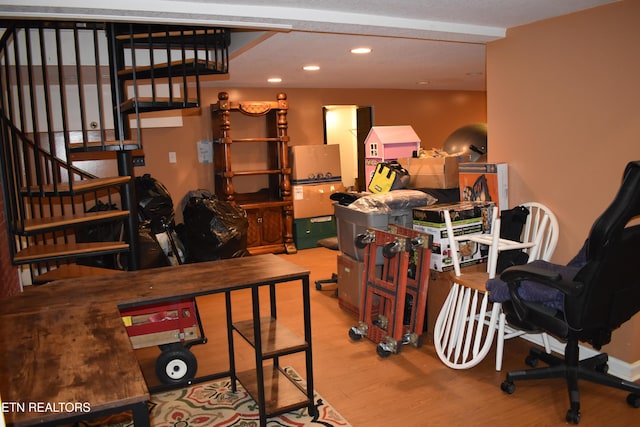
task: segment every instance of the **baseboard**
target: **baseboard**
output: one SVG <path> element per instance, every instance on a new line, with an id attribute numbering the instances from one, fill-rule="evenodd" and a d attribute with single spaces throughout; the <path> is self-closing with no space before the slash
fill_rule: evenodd
<path id="1" fill-rule="evenodd" d="M 635 381 L 640 379 L 640 361 L 638 361 L 631 363 L 623 361 L 609 355 L 608 363 L 609 367 L 609 373 L 620 378 L 630 381 Z M 564 354 L 565 344 L 553 337 L 549 336 L 549 339 L 551 350 L 559 354 Z M 538 345 L 543 346 L 542 338 L 540 334 L 524 334 L 521 338 Z M 598 354 L 598 352 L 591 348 L 580 345 L 580 359 L 587 358 Z"/>

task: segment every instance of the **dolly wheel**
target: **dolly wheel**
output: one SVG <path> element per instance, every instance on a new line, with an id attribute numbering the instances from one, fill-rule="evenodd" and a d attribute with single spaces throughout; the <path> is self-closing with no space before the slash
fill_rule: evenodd
<path id="1" fill-rule="evenodd" d="M 355 241 L 355 246 L 360 249 L 366 248 L 367 244 L 368 244 L 372 242 L 371 236 L 367 234 L 363 233 L 356 236 Z"/>
<path id="2" fill-rule="evenodd" d="M 349 336 L 352 340 L 357 341 L 361 339 L 362 338 L 362 334 L 358 328 L 356 327 L 351 327 L 348 332 Z"/>
<path id="3" fill-rule="evenodd" d="M 379 356 L 383 358 L 387 358 L 392 352 L 384 346 L 379 345 L 376 347 L 376 351 Z"/>
<path id="4" fill-rule="evenodd" d="M 189 350 L 181 345 L 168 348 L 159 355 L 156 361 L 156 374 L 162 383 L 167 384 L 174 384 L 184 382 L 194 378 L 197 370 L 197 361 L 195 355 Z"/>
<path id="5" fill-rule="evenodd" d="M 396 240 L 388 243 L 383 246 L 383 253 L 384 257 L 388 258 L 392 258 L 398 253 L 400 249 L 400 245 L 398 241 Z"/>

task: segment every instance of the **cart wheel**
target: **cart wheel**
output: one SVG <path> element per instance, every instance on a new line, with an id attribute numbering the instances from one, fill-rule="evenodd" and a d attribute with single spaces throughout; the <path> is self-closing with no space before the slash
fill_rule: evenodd
<path id="1" fill-rule="evenodd" d="M 383 255 L 387 258 L 393 258 L 398 251 L 400 250 L 400 246 L 398 241 L 396 240 L 397 241 L 390 242 L 384 245 L 383 248 Z"/>
<path id="2" fill-rule="evenodd" d="M 421 348 L 423 344 L 423 338 L 421 335 L 417 335 L 415 339 L 411 341 L 416 348 Z"/>
<path id="3" fill-rule="evenodd" d="M 158 357 L 156 361 L 156 374 L 162 383 L 167 384 L 171 384 L 180 383 L 194 378 L 197 370 L 197 361 L 195 355 L 189 350 L 181 345 L 170 347 L 162 352 Z"/>
<path id="4" fill-rule="evenodd" d="M 384 347 L 384 346 L 379 345 L 376 347 L 376 351 L 379 356 L 383 358 L 387 358 L 392 352 Z"/>
<path id="5" fill-rule="evenodd" d="M 356 236 L 354 243 L 357 248 L 361 249 L 365 248 L 368 244 L 372 242 L 371 237 L 371 236 L 365 233 Z"/>

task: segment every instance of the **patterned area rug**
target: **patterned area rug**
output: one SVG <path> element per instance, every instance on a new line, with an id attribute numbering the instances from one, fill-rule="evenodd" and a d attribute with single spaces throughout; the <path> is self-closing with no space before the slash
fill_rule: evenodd
<path id="1" fill-rule="evenodd" d="M 150 405 L 150 413 L 151 427 L 259 427 L 258 406 L 238 381 L 236 393 L 232 392 L 230 378 L 220 380 L 198 384 L 185 388 L 152 395 Z M 268 420 L 267 427 L 292 427 L 313 426 L 336 427 L 352 427 L 328 402 L 315 392 L 315 402 L 318 414 L 316 417 L 309 416 L 307 408 L 286 413 Z M 133 425 L 129 417 L 115 415 L 106 420 L 97 420 L 93 422 L 82 422 L 79 426 L 95 427 L 99 426 L 128 427 Z M 289 376 L 305 386 L 304 380 L 291 368 L 285 368 Z"/>

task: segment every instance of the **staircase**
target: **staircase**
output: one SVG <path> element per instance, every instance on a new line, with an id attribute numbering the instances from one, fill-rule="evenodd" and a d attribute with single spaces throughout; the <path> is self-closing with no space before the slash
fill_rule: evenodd
<path id="1" fill-rule="evenodd" d="M 122 270 L 137 270 L 139 264 L 137 203 L 135 195 L 134 166 L 145 164 L 140 123 L 146 114 L 155 111 L 196 107 L 200 105 L 200 77 L 210 74 L 224 74 L 228 72 L 229 31 L 225 29 L 141 24 L 22 21 L 0 21 L 0 27 L 5 29 L 0 38 L 0 127 L 2 187 L 11 263 L 21 266 L 23 281 L 39 284 L 62 278 L 100 274 Z M 101 229 L 108 241 L 87 240 L 87 231 Z"/>

